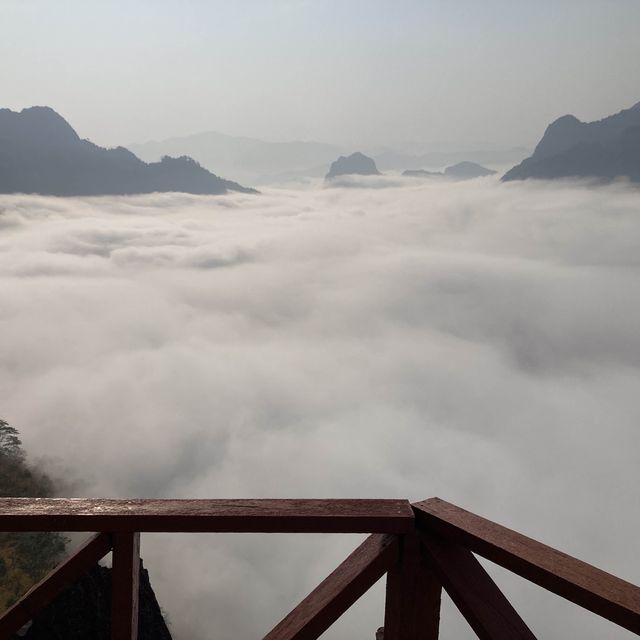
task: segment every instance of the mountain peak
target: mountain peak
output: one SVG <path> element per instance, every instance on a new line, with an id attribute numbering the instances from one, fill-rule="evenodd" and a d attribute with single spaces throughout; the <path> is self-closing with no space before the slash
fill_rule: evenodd
<path id="1" fill-rule="evenodd" d="M 374 160 L 360 152 L 356 152 L 348 156 L 341 156 L 331 164 L 329 171 L 326 176 L 326 180 L 336 177 L 344 175 L 380 175 Z"/>
<path id="2" fill-rule="evenodd" d="M 165 158 L 160 162 L 147 164 L 122 147 L 106 149 L 81 139 L 65 119 L 50 107 L 34 106 L 15 112 L 8 109 L 0 109 L 0 165 L 2 169 L 0 177 L 0 193 L 37 193 L 66 196 L 83 195 L 114 195 L 174 191 L 202 194 L 220 194 L 230 190 L 251 193 L 255 191 L 211 174 L 190 158 Z"/>
<path id="3" fill-rule="evenodd" d="M 24 108 L 20 111 L 20 115 L 27 116 L 31 114 L 51 116 L 57 118 L 66 122 L 54 109 L 48 106 L 44 105 L 36 105 Z"/>
<path id="4" fill-rule="evenodd" d="M 64 118 L 52 108 L 47 106 L 33 106 L 22 109 L 19 115 L 33 124 L 40 124 L 49 128 L 54 127 L 61 131 L 65 130 L 68 134 L 72 134 L 75 139 L 80 138 L 75 131 L 65 118 Z"/>
<path id="5" fill-rule="evenodd" d="M 32 106 L 17 112 L 6 109 L 0 110 L 0 132 L 3 138 L 9 140 L 15 140 L 19 139 L 24 143 L 34 146 L 67 144 L 79 141 L 79 137 L 69 123 L 52 108 L 44 106 Z"/>
<path id="6" fill-rule="evenodd" d="M 582 122 L 572 115 L 567 115 L 557 119 L 548 126 L 541 141 L 537 146 L 532 157 L 538 160 L 554 156 L 569 150 L 581 142 L 602 144 L 616 138 L 628 128 L 640 125 L 640 102 L 630 108 L 596 121 L 590 122 Z"/>
<path id="7" fill-rule="evenodd" d="M 503 180 L 534 178 L 585 177 L 609 179 L 624 176 L 636 181 L 640 181 L 640 138 L 636 132 L 640 127 L 640 102 L 632 107 L 597 121 L 583 123 L 573 116 L 563 116 L 549 125 L 531 157 L 525 160 L 505 174 Z"/>
<path id="8" fill-rule="evenodd" d="M 462 179 L 466 179 L 490 176 L 496 173 L 496 171 L 487 168 L 477 163 L 469 161 L 463 161 L 446 168 L 444 172 L 446 176 Z"/>
<path id="9" fill-rule="evenodd" d="M 548 126 L 554 127 L 552 126 L 571 126 L 575 124 L 580 124 L 582 123 L 577 117 L 572 114 L 567 114 L 558 118 Z"/>

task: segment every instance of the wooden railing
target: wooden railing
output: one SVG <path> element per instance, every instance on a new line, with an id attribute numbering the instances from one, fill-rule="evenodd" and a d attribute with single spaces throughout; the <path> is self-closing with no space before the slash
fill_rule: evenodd
<path id="1" fill-rule="evenodd" d="M 383 640 L 434 640 L 438 638 L 441 594 L 443 587 L 479 638 L 489 640 L 531 640 L 536 638 L 476 558 L 477 554 L 576 604 L 640 636 L 640 588 L 538 542 L 436 498 L 412 504 L 405 500 L 117 500 L 0 498 L 0 531 L 89 531 L 97 533 L 0 617 L 0 640 L 8 639 L 58 594 L 111 551 L 112 555 L 112 640 L 136 640 L 138 624 L 139 533 L 143 532 L 368 533 L 372 534 L 266 636 L 264 640 L 315 640 L 382 576 L 387 574 Z"/>

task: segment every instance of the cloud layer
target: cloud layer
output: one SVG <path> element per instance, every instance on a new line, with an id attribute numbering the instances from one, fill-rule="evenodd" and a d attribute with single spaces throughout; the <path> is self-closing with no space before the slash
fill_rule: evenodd
<path id="1" fill-rule="evenodd" d="M 576 184 L 499 184 L 490 179 L 458 183 L 385 180 L 354 182 L 350 187 L 267 190 L 260 196 L 197 197 L 177 194 L 122 198 L 62 199 L 27 196 L 0 197 L 0 280 L 4 297 L 0 311 L 0 415 L 21 429 L 27 450 L 78 483 L 78 493 L 100 496 L 185 497 L 441 497 L 506 524 L 638 583 L 640 563 L 630 558 L 637 543 L 640 424 L 640 221 L 637 190 L 623 184 L 597 188 Z M 262 635 L 357 544 L 357 537 L 148 536 L 143 539 L 143 553 L 177 637 L 235 639 Z M 531 587 L 495 573 L 539 637 L 631 637 Z M 382 622 L 380 587 L 329 634 L 338 639 L 369 638 Z M 454 614 L 447 613 L 442 637 L 471 637 Z"/>

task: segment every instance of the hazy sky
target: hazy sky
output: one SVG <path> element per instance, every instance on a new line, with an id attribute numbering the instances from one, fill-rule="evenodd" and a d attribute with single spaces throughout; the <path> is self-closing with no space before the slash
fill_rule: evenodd
<path id="1" fill-rule="evenodd" d="M 635 0 L 545 0 L 534 2 L 503 0 L 411 0 L 393 1 L 365 0 L 183 1 L 4 0 L 0 2 L 0 66 L 1 106 L 18 109 L 35 104 L 47 104 L 60 111 L 81 134 L 101 144 L 112 145 L 210 130 L 275 140 L 308 139 L 361 146 L 418 142 L 443 147 L 533 145 L 551 119 L 570 111 L 585 120 L 602 117 L 640 101 L 640 3 Z"/>

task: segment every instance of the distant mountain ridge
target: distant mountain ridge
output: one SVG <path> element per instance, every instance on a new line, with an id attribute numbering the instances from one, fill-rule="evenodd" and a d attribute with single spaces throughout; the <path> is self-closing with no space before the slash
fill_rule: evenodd
<path id="1" fill-rule="evenodd" d="M 344 151 L 340 147 L 325 143 L 301 141 L 273 142 L 246 137 L 229 135 L 213 131 L 208 131 L 187 136 L 127 145 L 128 148 L 145 161 L 155 161 L 165 155 L 187 155 L 193 157 L 204 166 L 232 175 L 240 180 L 255 184 L 260 184 L 284 181 L 305 176 L 322 175 L 325 166 Z"/>
<path id="2" fill-rule="evenodd" d="M 458 180 L 463 180 L 490 176 L 496 174 L 496 171 L 487 168 L 477 163 L 469 161 L 462 161 L 453 165 L 449 166 L 442 172 L 434 172 L 421 169 L 410 169 L 403 171 L 402 175 L 406 177 L 443 177 L 452 178 Z"/>
<path id="3" fill-rule="evenodd" d="M 35 106 L 17 112 L 0 108 L 0 193 L 33 193 L 63 196 L 120 195 L 175 191 L 197 194 L 222 194 L 232 190 L 251 194 L 256 191 L 212 174 L 189 157 L 164 158 L 159 162 L 147 164 L 123 147 L 106 149 L 80 138 L 65 119 L 49 107 Z"/>
<path id="4" fill-rule="evenodd" d="M 514 147 L 509 149 L 498 149 L 492 150 L 488 149 L 453 151 L 430 151 L 418 154 L 400 153 L 391 150 L 387 150 L 372 154 L 379 169 L 383 171 L 405 168 L 409 170 L 419 170 L 425 168 L 433 172 L 438 171 L 443 167 L 456 164 L 465 161 L 472 161 L 480 165 L 509 166 L 519 162 L 530 154 L 532 150 L 522 147 Z"/>
<path id="5" fill-rule="evenodd" d="M 401 175 L 406 177 L 423 178 L 438 177 L 442 177 L 444 174 L 441 172 L 428 171 L 423 169 L 408 169 L 403 171 Z"/>
<path id="6" fill-rule="evenodd" d="M 496 171 L 487 168 L 477 163 L 469 161 L 463 161 L 446 168 L 444 172 L 445 176 L 461 179 L 467 179 L 490 176 L 495 174 Z"/>
<path id="7" fill-rule="evenodd" d="M 531 178 L 550 179 L 569 177 L 576 177 L 612 179 L 618 177 L 626 177 L 634 181 L 640 181 L 640 102 L 632 107 L 597 121 L 586 123 L 569 114 L 559 118 L 549 125 L 531 156 L 505 174 L 502 179 L 507 181 Z"/>
<path id="8" fill-rule="evenodd" d="M 189 155 L 207 168 L 253 185 L 283 183 L 312 177 L 318 178 L 326 175 L 326 167 L 339 156 L 348 154 L 348 149 L 344 146 L 311 141 L 291 141 L 275 142 L 240 136 L 233 136 L 214 131 L 208 131 L 185 136 L 125 145 L 146 162 L 158 161 L 163 155 Z M 456 151 L 432 151 L 421 153 L 407 153 L 387 148 L 372 148 L 364 147 L 363 152 L 375 161 L 377 168 L 381 171 L 423 167 L 436 169 L 465 160 L 471 160 L 481 164 L 510 166 L 527 156 L 531 150 L 518 147 L 509 149 Z"/>

